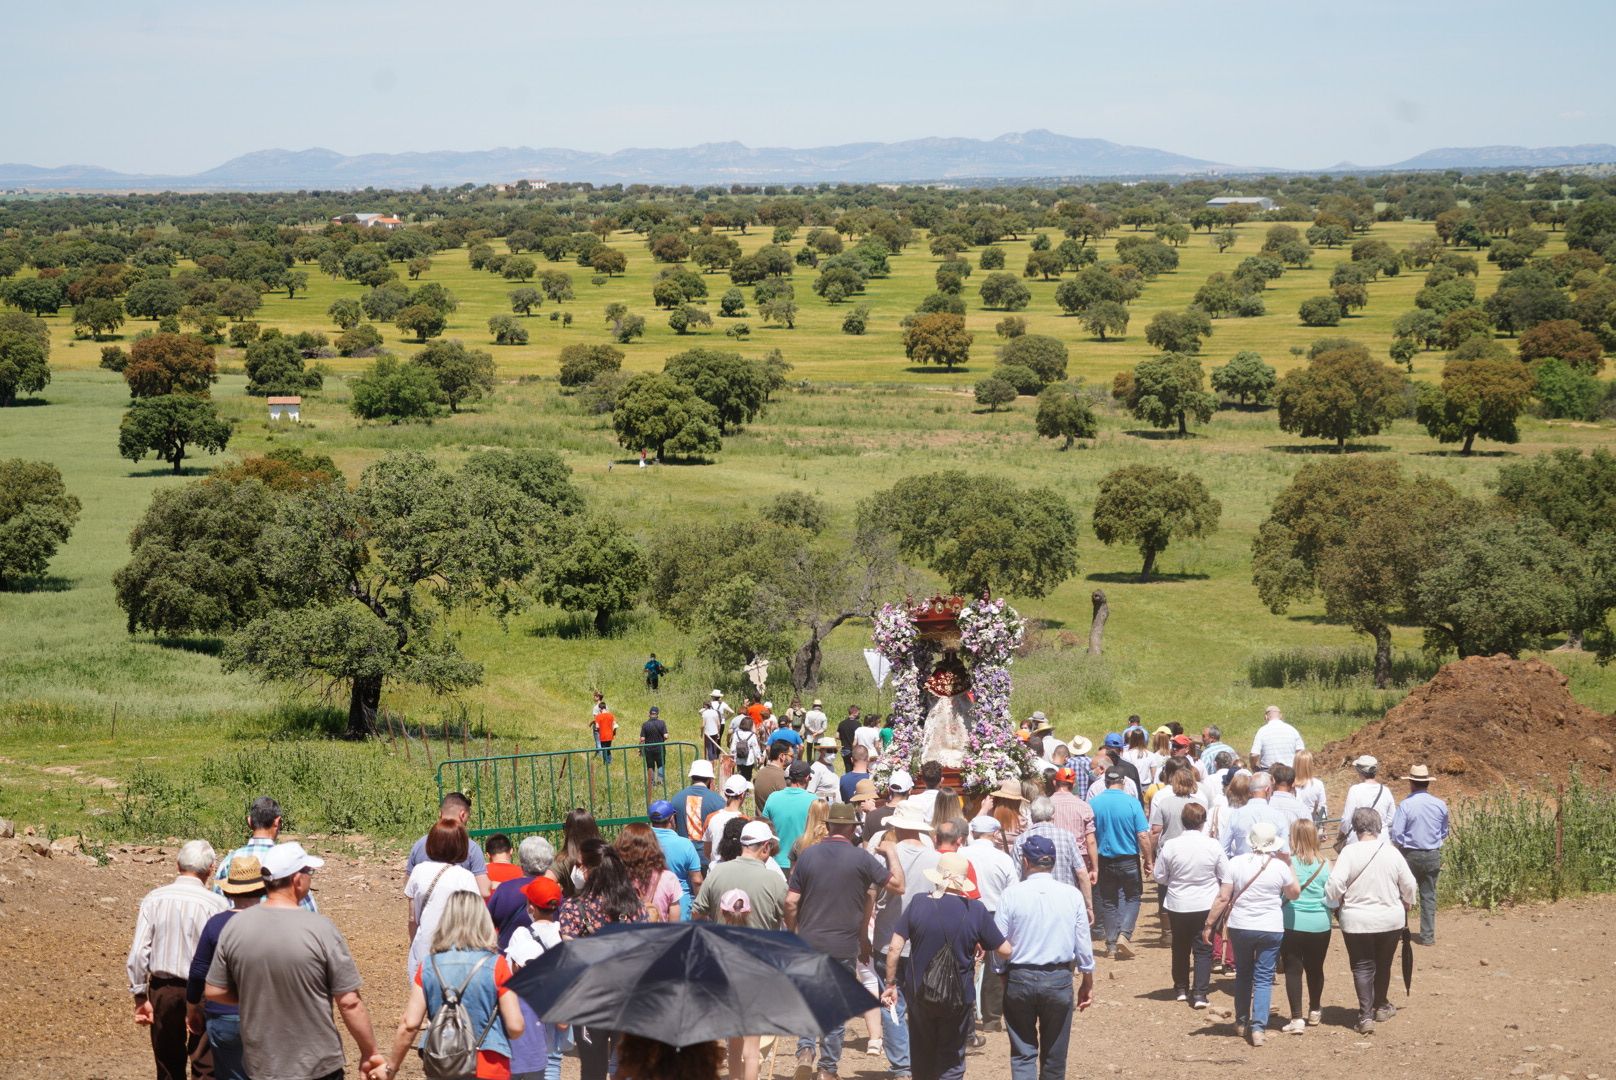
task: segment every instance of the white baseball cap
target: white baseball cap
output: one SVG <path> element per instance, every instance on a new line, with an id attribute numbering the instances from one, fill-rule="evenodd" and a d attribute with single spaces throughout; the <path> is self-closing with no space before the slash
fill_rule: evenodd
<path id="1" fill-rule="evenodd" d="M 742 796 L 752 790 L 753 786 L 745 777 L 735 773 L 726 781 L 723 791 L 726 796 L 733 797 Z"/>
<path id="2" fill-rule="evenodd" d="M 773 711 L 773 706 L 772 701 L 763 701 L 763 706 L 766 710 Z"/>
<path id="3" fill-rule="evenodd" d="M 715 775 L 711 761 L 704 759 L 698 759 L 692 762 L 687 775 L 692 778 L 713 779 Z"/>
<path id="4" fill-rule="evenodd" d="M 889 790 L 901 793 L 906 793 L 912 790 L 914 786 L 914 779 L 906 769 L 896 769 L 890 774 L 887 784 Z"/>
<path id="5" fill-rule="evenodd" d="M 743 846 L 752 846 L 773 841 L 775 837 L 770 825 L 764 820 L 754 820 L 749 822 L 743 827 L 740 839 Z"/>
<path id="6" fill-rule="evenodd" d="M 324 860 L 308 854 L 299 842 L 288 842 L 275 845 L 261 856 L 261 866 L 266 880 L 277 881 L 285 879 L 305 869 L 313 870 L 324 866 Z"/>

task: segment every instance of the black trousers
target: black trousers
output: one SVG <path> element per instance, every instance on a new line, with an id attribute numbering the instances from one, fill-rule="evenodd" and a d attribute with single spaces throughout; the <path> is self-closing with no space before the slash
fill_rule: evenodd
<path id="1" fill-rule="evenodd" d="M 1305 975 L 1308 1000 L 1308 1012 L 1320 1010 L 1324 978 L 1324 966 L 1332 935 L 1329 930 L 1314 932 L 1286 929 L 1280 951 L 1285 965 L 1285 983 L 1291 1019 L 1303 1018 L 1302 999 L 1303 980 Z"/>
<path id="2" fill-rule="evenodd" d="M 590 1027 L 580 1029 L 575 1033 L 581 1080 L 606 1080 L 614 1034 L 601 1028 Z M 587 1036 L 588 1042 L 582 1037 Z"/>
<path id="3" fill-rule="evenodd" d="M 974 1009 L 970 1002 L 958 1013 L 936 1009 L 911 998 L 908 1014 L 912 1076 L 914 1080 L 960 1080 L 964 1077 L 967 1041 L 974 1028 Z"/>
<path id="4" fill-rule="evenodd" d="M 193 1036 L 186 1029 L 185 979 L 154 977 L 149 980 L 147 996 L 153 1011 L 153 1023 L 150 1029 L 150 1038 L 156 1066 L 157 1080 L 187 1080 L 187 1073 L 196 1080 L 213 1080 L 212 1053 L 205 1033 Z"/>
<path id="5" fill-rule="evenodd" d="M 1403 930 L 1396 929 L 1371 933 L 1343 933 L 1350 961 L 1359 1007 L 1359 1020 L 1371 1020 L 1375 1009 L 1389 1003 L 1388 995 L 1396 953 Z"/>
<path id="6" fill-rule="evenodd" d="M 1204 999 L 1208 998 L 1212 955 L 1211 945 L 1201 939 L 1209 911 L 1189 912 L 1167 911 L 1171 935 L 1171 970 L 1174 989 L 1186 991 L 1192 999 Z M 1194 979 L 1191 983 L 1191 966 L 1192 956 Z"/>

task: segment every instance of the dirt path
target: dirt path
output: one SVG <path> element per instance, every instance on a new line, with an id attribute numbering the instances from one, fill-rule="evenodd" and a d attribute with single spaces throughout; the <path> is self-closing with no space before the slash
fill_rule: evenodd
<path id="1" fill-rule="evenodd" d="M 1353 1034 L 1351 985 L 1339 937 L 1330 950 L 1323 1025 L 1298 1038 L 1273 1033 L 1267 1046 L 1256 1051 L 1169 998 L 1166 950 L 1158 945 L 1153 914 L 1143 919 L 1138 960 L 1099 964 L 1096 1007 L 1075 1019 L 1069 1076 L 1147 1075 L 1155 1078 L 1227 1075 L 1231 1067 L 1255 1066 L 1263 1075 L 1354 1078 L 1404 1076 L 1421 1078 L 1560 1077 L 1583 1080 L 1616 1075 L 1609 1034 L 1616 1026 L 1616 953 L 1612 936 L 1616 896 L 1494 913 L 1442 912 L 1438 947 L 1420 950 L 1412 998 L 1393 991 L 1401 1013 L 1367 1040 Z M 71 855 L 37 856 L 19 842 L 0 841 L 0 1016 L 0 1076 L 143 1080 L 153 1074 L 144 1032 L 133 1025 L 122 967 L 138 901 L 147 889 L 171 879 L 171 853 L 153 848 L 118 848 L 107 867 Z M 345 932 L 367 982 L 364 992 L 379 1030 L 390 1032 L 403 1001 L 404 909 L 393 864 L 333 855 L 317 879 L 319 903 Z M 970 1057 L 968 1075 L 1004 1080 L 1009 1076 L 1006 1038 L 990 1034 L 988 1046 Z M 860 1032 L 850 1039 L 842 1076 L 870 1080 L 885 1076 L 885 1065 L 858 1052 L 865 1044 Z M 1232 979 L 1216 980 L 1213 1005 L 1228 1006 Z M 782 1055 L 777 1073 L 789 1077 L 792 1064 Z"/>

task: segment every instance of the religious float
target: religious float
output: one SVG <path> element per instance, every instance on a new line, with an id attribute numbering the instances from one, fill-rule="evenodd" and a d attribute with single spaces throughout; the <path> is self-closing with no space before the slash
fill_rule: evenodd
<path id="1" fill-rule="evenodd" d="M 990 793 L 1008 779 L 1020 780 L 1034 776 L 1033 760 L 1015 734 L 1012 721 L 1010 664 L 1026 630 L 1024 620 L 1002 599 L 967 600 L 956 595 L 884 605 L 874 618 L 874 647 L 890 666 L 893 689 L 893 743 L 874 769 L 877 782 L 884 782 L 894 769 L 903 768 L 918 776 L 923 762 L 936 761 L 943 767 L 946 783 L 975 798 Z"/>

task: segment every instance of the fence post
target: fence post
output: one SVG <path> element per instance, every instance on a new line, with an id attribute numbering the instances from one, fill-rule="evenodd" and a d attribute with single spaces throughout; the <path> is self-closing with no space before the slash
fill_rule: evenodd
<path id="1" fill-rule="evenodd" d="M 1556 783 L 1557 796 L 1555 818 L 1555 844 L 1553 873 L 1551 877 L 1551 889 L 1552 899 L 1557 901 L 1560 897 L 1563 871 L 1564 798 L 1565 794 L 1564 783 Z"/>

